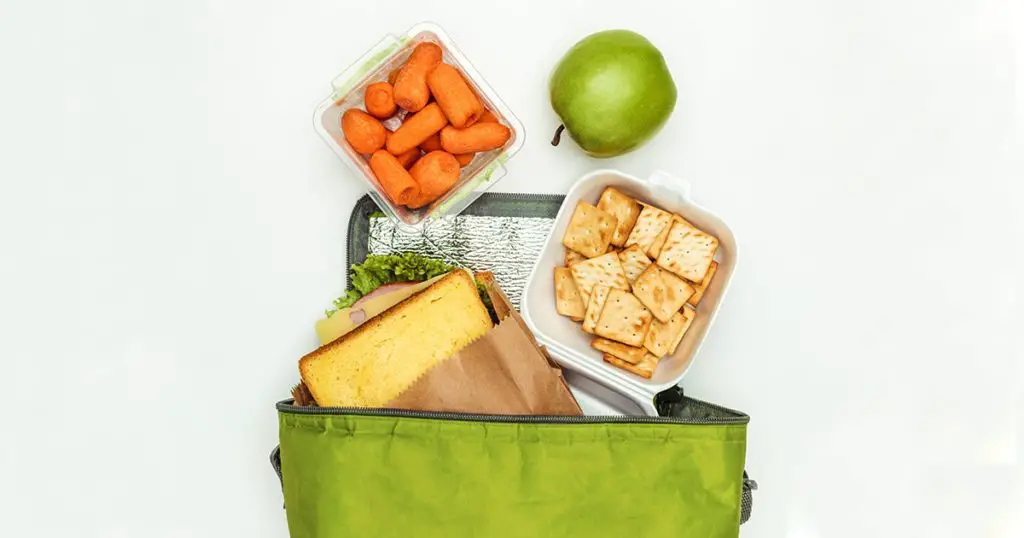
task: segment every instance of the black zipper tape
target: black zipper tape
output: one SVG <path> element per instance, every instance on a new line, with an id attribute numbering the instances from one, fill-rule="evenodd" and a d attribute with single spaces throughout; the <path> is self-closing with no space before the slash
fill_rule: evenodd
<path id="1" fill-rule="evenodd" d="M 447 412 L 419 411 L 385 408 L 294 406 L 292 399 L 277 402 L 276 407 L 279 412 L 314 415 L 341 415 L 374 416 L 495 423 L 537 424 L 660 424 L 697 425 L 746 425 L 750 418 L 745 414 L 696 400 L 689 399 L 691 405 L 700 406 L 715 413 L 704 416 L 588 416 L 505 415 Z"/>

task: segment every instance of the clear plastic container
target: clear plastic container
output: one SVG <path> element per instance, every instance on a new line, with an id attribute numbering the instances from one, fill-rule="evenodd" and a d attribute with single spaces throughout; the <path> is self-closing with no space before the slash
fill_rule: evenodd
<path id="1" fill-rule="evenodd" d="M 615 393 L 630 398 L 647 414 L 655 415 L 654 397 L 660 392 L 680 383 L 695 358 L 720 306 L 736 267 L 737 247 L 735 238 L 728 226 L 713 213 L 693 203 L 688 182 L 658 171 L 645 180 L 614 170 L 597 170 L 582 177 L 570 188 L 556 218 L 551 232 L 525 286 L 521 301 L 522 316 L 536 338 L 560 364 L 609 388 Z M 553 268 L 563 265 L 564 251 L 561 240 L 577 202 L 581 200 L 595 204 L 605 187 L 613 187 L 639 200 L 680 215 L 696 226 L 720 239 L 716 257 L 718 269 L 696 310 L 695 318 L 674 354 L 661 360 L 651 379 L 645 379 L 604 362 L 601 353 L 589 346 L 593 336 L 582 331 L 577 323 L 557 313 L 555 306 Z M 588 400 L 608 401 L 608 395 L 601 395 Z M 601 393 L 590 388 L 584 396 Z M 620 402 L 617 407 L 624 409 L 629 407 Z"/>
<path id="2" fill-rule="evenodd" d="M 443 29 L 433 23 L 419 23 L 400 36 L 388 35 L 332 81 L 333 92 L 316 109 L 314 117 L 315 130 L 327 144 L 370 188 L 369 194 L 388 217 L 405 228 L 414 229 L 420 228 L 430 219 L 459 213 L 506 175 L 506 162 L 523 146 L 525 134 L 523 126 L 472 65 Z M 414 210 L 393 203 L 380 187 L 365 158 L 353 150 L 345 140 L 341 128 L 341 116 L 348 108 L 363 107 L 364 88 L 372 83 L 387 80 L 389 73 L 403 65 L 416 45 L 423 42 L 434 42 L 443 49 L 443 61 L 458 68 L 485 104 L 513 132 L 510 140 L 501 148 L 480 154 L 467 166 L 463 168 L 458 182 L 442 197 L 426 207 Z M 401 110 L 396 116 L 383 122 L 391 131 L 398 127 L 405 113 Z"/>

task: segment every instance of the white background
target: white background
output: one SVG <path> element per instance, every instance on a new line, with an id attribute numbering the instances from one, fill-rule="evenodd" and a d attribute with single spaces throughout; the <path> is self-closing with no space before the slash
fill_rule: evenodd
<path id="1" fill-rule="evenodd" d="M 278 427 L 273 405 L 297 378 L 296 359 L 316 345 L 311 323 L 343 288 L 345 231 L 350 209 L 365 189 L 313 133 L 311 117 L 331 78 L 383 37 L 427 18 L 443 25 L 525 125 L 528 139 L 497 191 L 562 192 L 585 171 L 608 165 L 642 177 L 659 167 L 693 181 L 695 200 L 723 216 L 741 241 L 741 266 L 716 324 L 684 385 L 690 393 L 750 413 L 748 467 L 761 486 L 744 537 L 991 537 L 1023 534 L 1021 276 L 1024 255 L 1022 138 L 1023 6 L 1011 0 L 624 2 L 414 2 L 128 1 L 57 2 L 0 0 L 0 372 L 6 404 L 0 424 L 0 535 L 112 537 L 287 536 L 280 488 L 267 460 Z M 554 149 L 547 142 L 557 122 L 546 100 L 546 77 L 564 50 L 590 32 L 617 27 L 635 28 L 662 49 L 678 83 L 679 105 L 656 140 L 631 155 L 603 162 L 587 158 L 570 143 Z"/>

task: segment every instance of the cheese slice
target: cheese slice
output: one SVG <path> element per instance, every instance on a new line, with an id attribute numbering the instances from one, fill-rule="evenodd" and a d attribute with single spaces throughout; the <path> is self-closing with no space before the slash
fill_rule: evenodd
<path id="1" fill-rule="evenodd" d="M 362 310 L 365 314 L 364 321 L 360 323 L 354 323 L 349 315 L 352 311 L 351 307 L 339 310 L 329 318 L 318 320 L 315 327 L 321 346 L 325 345 L 347 334 L 365 322 L 387 310 L 413 295 L 429 287 L 445 275 L 441 275 L 430 280 L 393 291 L 368 300 L 360 305 L 356 310 Z"/>

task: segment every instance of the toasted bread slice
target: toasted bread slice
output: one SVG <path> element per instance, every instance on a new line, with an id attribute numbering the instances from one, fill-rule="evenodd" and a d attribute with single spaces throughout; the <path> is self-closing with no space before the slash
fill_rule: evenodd
<path id="1" fill-rule="evenodd" d="M 492 328 L 491 317 L 480 298 L 474 279 L 465 270 L 455 270 L 424 290 L 410 297 L 360 326 L 351 332 L 305 356 L 299 362 L 300 375 L 319 406 L 381 407 L 391 401 L 429 370 L 485 334 Z"/>

